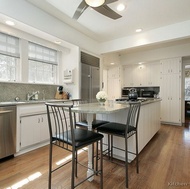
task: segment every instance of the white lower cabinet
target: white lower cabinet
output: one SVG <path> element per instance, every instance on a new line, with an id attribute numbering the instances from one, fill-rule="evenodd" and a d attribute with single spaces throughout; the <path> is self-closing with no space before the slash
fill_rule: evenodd
<path id="1" fill-rule="evenodd" d="M 47 118 L 47 114 L 42 114 L 40 115 L 34 115 L 22 117 L 20 119 L 20 134 L 21 132 L 20 139 L 20 147 L 21 149 L 38 143 L 45 141 L 49 139 L 49 132 Z"/>
<path id="2" fill-rule="evenodd" d="M 22 154 L 40 147 L 45 145 L 49 143 L 49 131 L 46 107 L 44 103 L 29 104 L 25 103 L 27 104 L 17 106 L 17 146 L 16 144 L 17 153 L 16 155 Z"/>

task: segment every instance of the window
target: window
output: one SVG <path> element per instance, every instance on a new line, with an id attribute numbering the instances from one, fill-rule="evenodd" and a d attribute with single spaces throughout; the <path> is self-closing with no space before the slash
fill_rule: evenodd
<path id="1" fill-rule="evenodd" d="M 57 51 L 40 45 L 30 42 L 29 43 L 29 48 L 28 52 L 29 62 L 29 82 L 34 83 L 45 83 L 52 84 L 56 83 L 56 79 L 57 61 Z"/>
<path id="2" fill-rule="evenodd" d="M 185 68 L 185 98 L 188 99 L 190 98 L 190 66 L 188 65 L 186 65 Z"/>
<path id="3" fill-rule="evenodd" d="M 20 58 L 19 47 L 19 38 L 2 33 L 0 33 L 0 80 L 3 81 L 15 81 L 17 80 L 16 75 L 17 77 L 17 73 L 18 63 Z"/>

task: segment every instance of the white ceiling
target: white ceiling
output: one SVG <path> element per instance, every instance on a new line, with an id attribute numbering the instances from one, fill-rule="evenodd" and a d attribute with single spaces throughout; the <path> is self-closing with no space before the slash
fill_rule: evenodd
<path id="1" fill-rule="evenodd" d="M 122 15 L 122 18 L 115 20 L 106 17 L 95 11 L 88 8 L 85 11 L 78 20 L 72 19 L 75 11 L 82 0 L 26 0 L 29 2 L 40 8 L 45 11 L 54 16 L 90 37 L 101 42 L 103 42 L 127 36 L 135 35 L 135 30 L 138 28 L 142 28 L 144 32 L 169 25 L 185 21 L 190 20 L 190 0 L 117 0 L 119 1 L 108 5 L 112 9 L 117 12 L 116 9 L 116 5 L 119 3 L 124 3 L 126 7 L 125 11 L 118 13 Z"/>

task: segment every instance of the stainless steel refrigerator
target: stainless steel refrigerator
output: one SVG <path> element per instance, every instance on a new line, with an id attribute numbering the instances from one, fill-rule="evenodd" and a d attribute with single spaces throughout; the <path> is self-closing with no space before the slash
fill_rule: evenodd
<path id="1" fill-rule="evenodd" d="M 97 102 L 96 98 L 96 94 L 99 92 L 100 88 L 100 72 L 99 67 L 93 66 L 87 64 L 81 63 L 81 76 L 82 74 L 81 83 L 81 98 L 89 102 Z"/>

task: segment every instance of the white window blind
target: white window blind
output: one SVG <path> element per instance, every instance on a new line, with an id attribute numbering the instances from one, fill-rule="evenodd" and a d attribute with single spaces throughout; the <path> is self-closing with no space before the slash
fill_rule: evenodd
<path id="1" fill-rule="evenodd" d="M 52 84 L 56 83 L 57 67 L 58 64 L 57 59 L 57 54 L 58 54 L 56 50 L 46 47 L 30 42 L 29 43 L 28 49 L 29 67 L 29 79 L 28 81 L 32 83 L 43 83 Z"/>
<path id="2" fill-rule="evenodd" d="M 19 43 L 19 38 L 13 36 L 7 35 L 9 34 L 0 33 L 0 80 L 3 81 L 15 81 L 17 80 L 18 72 L 17 74 L 19 60 L 20 56 Z"/>
<path id="3" fill-rule="evenodd" d="M 29 55 L 29 60 L 41 62 L 52 64 L 57 64 L 57 52 L 56 50 L 45 47 L 31 42 L 29 42 L 29 52 L 28 57 Z"/>
<path id="4" fill-rule="evenodd" d="M 10 56 L 19 58 L 20 57 L 19 48 L 19 38 L 17 38 L 13 36 L 8 35 L 3 33 L 0 33 L 0 54 L 7 55 L 5 56 Z"/>

